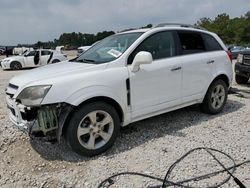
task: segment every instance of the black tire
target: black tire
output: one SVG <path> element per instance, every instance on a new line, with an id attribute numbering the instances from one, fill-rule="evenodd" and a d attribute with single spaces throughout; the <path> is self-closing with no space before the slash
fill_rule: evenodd
<path id="1" fill-rule="evenodd" d="M 77 153 L 81 155 L 88 156 L 94 156 L 100 154 L 104 152 L 112 146 L 119 133 L 120 127 L 120 120 L 118 114 L 114 108 L 110 105 L 106 103 L 102 102 L 94 102 L 90 103 L 80 106 L 73 114 L 70 120 L 65 133 L 67 142 L 72 149 Z M 98 117 L 98 112 L 106 112 L 111 116 L 105 116 L 113 119 L 112 123 L 104 125 L 101 132 L 93 132 L 97 130 L 92 130 L 92 132 L 85 133 L 78 138 L 78 127 L 86 129 L 86 128 L 90 129 L 90 125 L 95 127 L 92 129 L 97 129 Z M 101 135 L 104 131 L 108 127 L 107 132 L 109 132 L 111 126 L 112 133 L 108 133 L 110 137 L 105 141 Z M 93 125 L 91 120 L 88 115 L 92 113 L 96 113 L 97 120 L 95 125 Z M 91 148 L 93 149 L 88 148 L 91 137 L 94 133 L 94 146 L 99 148 Z M 99 147 L 100 143 L 105 145 Z"/>
<path id="2" fill-rule="evenodd" d="M 56 59 L 55 58 L 52 62 L 52 64 L 60 62 L 60 60 Z"/>
<path id="3" fill-rule="evenodd" d="M 247 84 L 249 79 L 249 78 L 241 76 L 236 74 L 235 76 L 235 80 L 237 84 Z"/>
<path id="4" fill-rule="evenodd" d="M 218 79 L 219 80 L 215 80 L 210 86 L 206 94 L 202 104 L 201 105 L 201 110 L 206 113 L 211 114 L 216 114 L 220 112 L 221 112 L 225 105 L 227 100 L 228 94 L 228 88 L 225 82 L 225 81 Z M 219 88 L 222 93 L 224 89 L 224 98 L 217 96 L 219 97 L 215 97 L 216 89 L 218 89 Z M 217 100 L 221 102 L 219 102 L 217 103 Z M 217 107 L 215 107 L 216 105 L 217 104 L 218 104 Z M 222 95 L 222 94 L 223 93 L 219 94 Z"/>
<path id="5" fill-rule="evenodd" d="M 18 70 L 22 69 L 22 66 L 20 62 L 16 61 L 12 62 L 11 61 L 10 68 L 13 70 Z"/>

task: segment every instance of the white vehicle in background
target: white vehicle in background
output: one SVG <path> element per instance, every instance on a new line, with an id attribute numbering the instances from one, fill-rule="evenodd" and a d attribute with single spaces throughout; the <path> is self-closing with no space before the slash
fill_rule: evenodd
<path id="1" fill-rule="evenodd" d="M 9 69 L 18 70 L 23 68 L 27 68 L 36 67 L 52 63 L 56 63 L 62 61 L 67 60 L 66 55 L 63 54 L 54 50 L 51 50 L 42 49 L 38 50 L 34 50 L 23 54 L 18 56 L 14 56 L 3 59 L 1 63 L 1 66 L 3 70 Z"/>
<path id="2" fill-rule="evenodd" d="M 20 55 L 26 52 L 33 51 L 34 49 L 33 48 L 21 47 L 15 47 L 13 50 L 13 55 Z"/>
<path id="3" fill-rule="evenodd" d="M 101 41 L 97 41 L 90 46 L 82 46 L 77 49 L 77 56 L 79 56 L 84 52 L 86 51 L 91 47 L 95 45 Z"/>
<path id="4" fill-rule="evenodd" d="M 84 52 L 90 48 L 92 46 L 82 46 L 78 48 L 77 49 L 77 56 L 79 56 Z"/>
<path id="5" fill-rule="evenodd" d="M 57 46 L 55 49 L 56 51 L 62 53 L 64 49 L 64 46 Z"/>

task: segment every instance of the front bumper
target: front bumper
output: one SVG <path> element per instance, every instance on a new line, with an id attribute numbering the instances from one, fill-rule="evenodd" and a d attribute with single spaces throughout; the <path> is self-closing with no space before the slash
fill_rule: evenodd
<path id="1" fill-rule="evenodd" d="M 3 61 L 1 61 L 1 67 L 3 70 L 10 69 L 10 64 Z"/>
<path id="2" fill-rule="evenodd" d="M 237 62 L 235 65 L 235 73 L 238 75 L 250 78 L 250 66 L 249 65 L 245 65 Z"/>
<path id="3" fill-rule="evenodd" d="M 6 99 L 7 105 L 9 113 L 9 117 L 12 123 L 14 124 L 20 129 L 26 132 L 28 132 L 33 125 L 35 124 L 35 120 L 31 121 L 24 120 L 22 116 L 22 112 L 24 115 L 25 111 L 25 106 L 21 104 L 19 104 L 13 99 L 8 95 L 7 94 Z"/>

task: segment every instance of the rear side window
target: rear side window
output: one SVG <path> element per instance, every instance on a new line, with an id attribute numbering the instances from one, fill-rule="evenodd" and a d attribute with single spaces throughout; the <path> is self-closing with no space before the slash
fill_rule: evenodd
<path id="1" fill-rule="evenodd" d="M 207 34 L 203 34 L 203 38 L 205 42 L 207 50 L 208 51 L 216 51 L 223 50 L 223 49 L 216 39 L 212 36 Z"/>
<path id="2" fill-rule="evenodd" d="M 154 61 L 155 60 L 170 57 L 174 56 L 176 55 L 176 51 L 174 39 L 172 32 L 166 31 L 168 32 L 162 32 L 154 34 L 145 39 L 132 53 L 129 57 L 128 60 L 128 64 L 132 64 L 134 58 L 137 53 L 141 51 L 146 51 L 151 53 Z"/>
<path id="3" fill-rule="evenodd" d="M 52 53 L 50 51 L 41 51 L 41 54 L 42 56 L 49 55 Z"/>
<path id="4" fill-rule="evenodd" d="M 180 41 L 181 48 L 182 54 L 189 54 L 205 52 L 206 50 L 204 42 L 202 37 L 200 33 L 190 32 L 178 32 L 178 34 Z"/>

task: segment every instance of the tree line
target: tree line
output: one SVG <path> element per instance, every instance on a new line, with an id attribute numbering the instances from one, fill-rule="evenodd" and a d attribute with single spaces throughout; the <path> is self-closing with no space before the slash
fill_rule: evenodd
<path id="1" fill-rule="evenodd" d="M 210 31 L 217 33 L 221 38 L 225 44 L 230 44 L 248 46 L 250 45 L 250 11 L 240 17 L 230 18 L 228 14 L 224 13 L 220 14 L 213 19 L 206 17 L 201 18 L 200 20 L 195 23 L 195 25 L 202 27 Z M 59 38 L 53 41 L 45 42 L 38 41 L 33 47 L 53 48 L 57 46 L 64 46 L 69 49 L 75 49 L 80 46 L 87 46 L 92 44 L 106 37 L 114 34 L 114 31 L 103 31 L 96 34 L 91 34 L 78 32 L 66 33 L 61 34 Z M 150 24 L 139 28 L 150 28 L 154 25 Z M 126 31 L 131 29 L 125 29 Z"/>
<path id="2" fill-rule="evenodd" d="M 204 28 L 208 30 L 216 33 L 220 36 L 224 43 L 229 45 L 230 44 L 248 46 L 250 45 L 250 12 L 249 10 L 246 14 L 240 17 L 230 18 L 228 14 L 224 13 L 219 15 L 213 19 L 212 19 L 205 17 L 200 19 L 196 24 L 197 25 Z"/>

